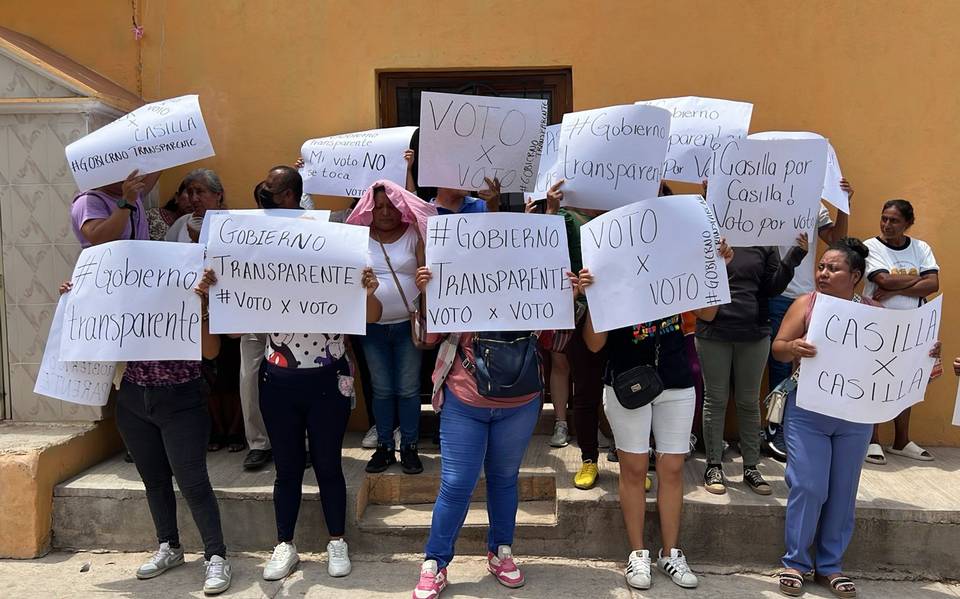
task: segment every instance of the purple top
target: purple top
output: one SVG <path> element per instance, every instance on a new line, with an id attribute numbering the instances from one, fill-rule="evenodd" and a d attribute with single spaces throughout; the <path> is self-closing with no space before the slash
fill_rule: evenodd
<path id="1" fill-rule="evenodd" d="M 120 198 L 99 190 L 93 190 L 80 193 L 75 198 L 71 207 L 72 230 L 83 248 L 91 247 L 91 242 L 84 237 L 81 231 L 83 224 L 90 220 L 106 219 L 119 209 L 116 203 Z M 148 219 L 141 199 L 138 197 L 136 204 L 137 210 L 133 211 L 131 215 L 136 225 L 135 235 L 131 236 L 131 223 L 126 224 L 120 240 L 127 239 L 150 240 Z"/>
<path id="2" fill-rule="evenodd" d="M 127 381 L 144 387 L 156 387 L 174 385 L 189 382 L 201 376 L 200 361 L 171 361 L 146 361 L 128 362 L 123 377 Z"/>

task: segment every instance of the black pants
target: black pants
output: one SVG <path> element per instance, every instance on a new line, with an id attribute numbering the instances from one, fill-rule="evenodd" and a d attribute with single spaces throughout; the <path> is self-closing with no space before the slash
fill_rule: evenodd
<path id="1" fill-rule="evenodd" d="M 176 499 L 173 486 L 173 476 L 188 505 L 204 544 L 205 559 L 209 560 L 213 555 L 226 556 L 218 504 L 209 479 L 206 464 L 206 455 L 210 429 L 210 419 L 207 402 L 202 392 L 202 378 L 178 385 L 157 387 L 144 387 L 124 380 L 118 393 L 117 406 L 117 422 L 119 430 L 145 485 L 148 502 L 159 542 L 179 545 Z"/>
<path id="2" fill-rule="evenodd" d="M 582 328 L 587 318 L 584 318 L 576 329 L 566 349 L 571 371 L 573 420 L 577 441 L 581 451 L 582 460 L 598 461 L 599 454 L 598 429 L 602 409 L 604 368 L 606 361 L 604 352 L 594 353 L 585 344 L 582 334 Z"/>
<path id="3" fill-rule="evenodd" d="M 292 542 L 301 502 L 303 476 L 306 457 L 303 437 L 307 435 L 311 459 L 316 476 L 327 530 L 331 537 L 343 536 L 345 530 L 346 508 L 346 486 L 341 463 L 342 444 L 351 409 L 351 400 L 339 391 L 338 375 L 350 373 L 345 359 L 336 364 L 321 368 L 299 369 L 283 368 L 264 362 L 260 370 L 259 397 L 261 411 L 273 451 L 276 474 L 274 489 L 274 503 L 279 542 Z"/>

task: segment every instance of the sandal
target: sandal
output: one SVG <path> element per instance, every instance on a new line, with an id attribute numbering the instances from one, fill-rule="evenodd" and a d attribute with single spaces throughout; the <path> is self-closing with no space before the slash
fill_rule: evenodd
<path id="1" fill-rule="evenodd" d="M 208 444 L 207 449 L 208 452 L 215 452 L 221 450 L 224 446 L 218 443 L 212 442 Z"/>
<path id="2" fill-rule="evenodd" d="M 909 458 L 920 461 L 933 461 L 934 459 L 932 455 L 914 442 L 910 441 L 905 445 L 903 449 L 896 449 L 891 446 L 889 449 L 889 453 Z"/>
<path id="3" fill-rule="evenodd" d="M 799 574 L 784 571 L 779 573 L 779 589 L 782 594 L 792 597 L 798 597 L 803 594 L 804 577 Z"/>
<path id="4" fill-rule="evenodd" d="M 886 458 L 880 444 L 876 443 L 870 443 L 866 454 L 865 461 L 872 464 L 882 465 L 886 465 Z"/>
<path id="5" fill-rule="evenodd" d="M 237 442 L 228 444 L 228 453 L 234 453 L 239 452 L 246 448 L 244 443 L 235 443 Z"/>
<path id="6" fill-rule="evenodd" d="M 817 575 L 816 579 L 819 583 L 829 587 L 834 596 L 843 599 L 852 599 L 857 597 L 857 591 L 853 580 L 846 576 L 839 574 L 832 578 L 822 575 Z"/>

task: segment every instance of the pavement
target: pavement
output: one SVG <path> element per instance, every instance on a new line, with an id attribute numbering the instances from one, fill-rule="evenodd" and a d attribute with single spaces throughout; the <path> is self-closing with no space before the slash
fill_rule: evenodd
<path id="1" fill-rule="evenodd" d="M 501 587 L 487 574 L 483 557 L 458 557 L 448 570 L 451 582 L 442 599 L 471 598 L 635 599 L 649 597 L 661 599 L 741 599 L 755 597 L 781 597 L 771 573 L 726 573 L 716 570 L 706 573 L 695 567 L 701 582 L 697 590 L 682 590 L 663 575 L 655 572 L 651 591 L 629 590 L 622 575 L 622 565 L 614 562 L 545 558 L 518 560 L 528 580 L 524 588 L 512 590 Z M 189 555 L 186 564 L 149 581 L 138 581 L 133 574 L 149 553 L 58 552 L 33 560 L 0 560 L 0 594 L 4 599 L 98 597 L 151 599 L 155 598 L 202 597 L 203 556 Z M 230 556 L 234 572 L 232 588 L 220 597 L 251 599 L 301 597 L 320 599 L 362 599 L 409 598 L 417 579 L 420 557 L 412 555 L 353 555 L 353 574 L 336 580 L 328 576 L 323 554 L 301 554 L 301 567 L 284 581 L 266 582 L 259 575 L 268 555 L 251 553 Z M 860 598 L 933 599 L 960 599 L 960 585 L 926 581 L 886 580 L 880 575 L 857 577 Z M 833 597 L 828 590 L 811 582 L 804 597 L 816 599 Z"/>

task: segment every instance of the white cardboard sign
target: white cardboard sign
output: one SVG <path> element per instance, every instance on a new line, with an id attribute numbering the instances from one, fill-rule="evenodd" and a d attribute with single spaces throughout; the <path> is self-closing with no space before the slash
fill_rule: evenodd
<path id="1" fill-rule="evenodd" d="M 366 293 L 361 284 L 362 271 L 367 265 L 369 228 L 358 226 L 301 219 L 235 214 L 220 214 L 212 218 L 207 250 L 208 264 L 217 273 L 218 283 L 210 292 L 210 329 L 212 333 L 264 333 L 273 332 L 366 334 Z"/>
<path id="2" fill-rule="evenodd" d="M 956 399 L 954 412 L 952 422 L 952 426 L 960 426 L 960 386 L 958 386 L 958 390 Z"/>
<path id="3" fill-rule="evenodd" d="M 440 187 L 467 190 L 477 190 L 486 188 L 484 178 L 499 178 L 502 192 L 530 192 L 535 186 L 548 112 L 547 100 L 543 100 L 422 92 L 421 100 L 418 185 L 426 187 Z"/>
<path id="4" fill-rule="evenodd" d="M 610 210 L 645 198 L 656 197 L 659 191 L 670 130 L 670 114 L 667 110 L 653 106 L 623 105 L 565 114 L 563 118 L 558 151 L 559 172 L 557 176 L 565 180 L 563 188 L 565 205 L 583 208 Z"/>
<path id="5" fill-rule="evenodd" d="M 942 302 L 942 295 L 919 308 L 911 310 L 894 310 L 870 306 L 818 293 L 806 339 L 818 349 L 816 357 L 802 359 L 796 404 L 801 408 L 852 422 L 867 423 L 880 423 L 892 420 L 905 409 L 923 400 L 934 361 L 928 354 L 938 339 Z"/>
<path id="6" fill-rule="evenodd" d="M 660 197 L 630 204 L 599 216 L 581 226 L 581 247 L 584 265 L 594 275 L 595 283 L 585 288 L 594 330 L 601 332 L 648 322 L 690 310 L 729 303 L 730 297 L 725 263 L 718 253 L 719 235 L 710 210 L 701 195 L 681 195 Z"/>
<path id="7" fill-rule="evenodd" d="M 292 209 L 275 208 L 267 209 L 258 208 L 252 209 L 218 210 L 212 209 L 205 212 L 198 240 L 202 245 L 208 243 L 210 228 L 210 221 L 214 216 L 222 214 L 233 214 L 276 217 L 291 218 L 300 218 L 322 222 L 329 222 L 331 212 L 328 210 L 314 210 Z"/>
<path id="8" fill-rule="evenodd" d="M 749 130 L 753 107 L 751 103 L 693 96 L 640 101 L 636 104 L 655 106 L 668 110 L 671 114 L 670 133 L 663 178 L 669 180 L 699 184 L 709 177 L 711 164 L 714 152 L 721 149 L 727 140 L 745 138 Z"/>
<path id="9" fill-rule="evenodd" d="M 433 275 L 426 289 L 427 331 L 436 333 L 455 332 L 567 329 L 574 328 L 572 290 L 566 274 L 570 267 L 565 224 L 562 216 L 554 215 L 499 213 L 433 216 L 429 218 L 426 245 L 426 262 Z"/>
<path id="10" fill-rule="evenodd" d="M 790 140 L 759 140 L 747 139 L 728 142 L 717 165 L 717 171 L 710 180 L 706 198 L 714 212 L 721 233 L 731 246 L 793 245 L 798 234 L 815 230 L 819 211 L 819 205 L 826 162 L 827 143 L 824 139 Z"/>
<path id="11" fill-rule="evenodd" d="M 531 197 L 535 200 L 546 199 L 548 189 L 560 179 L 561 166 L 558 161 L 559 139 L 561 124 L 547 126 L 545 131 L 543 148 L 539 165 L 536 184 Z"/>
<path id="12" fill-rule="evenodd" d="M 843 177 L 836 152 L 828 139 L 827 152 L 827 163 L 821 197 L 845 213 L 850 214 L 849 196 L 840 186 L 840 182 Z M 788 132 L 775 131 L 771 132 L 760 132 L 749 135 L 747 139 L 826 139 L 820 134 L 809 132 Z"/>
<path id="13" fill-rule="evenodd" d="M 214 156 L 214 151 L 202 116 L 198 95 L 185 95 L 145 105 L 66 146 L 66 158 L 79 189 L 86 190 L 122 181 L 135 169 L 142 175 Z"/>
<path id="14" fill-rule="evenodd" d="M 360 197 L 372 183 L 378 180 L 387 179 L 401 186 L 406 186 L 407 164 L 402 154 L 410 147 L 411 138 L 418 127 L 407 126 L 363 131 L 307 140 L 302 146 L 301 151 L 304 166 L 301 172 L 303 179 L 303 190 L 307 193 L 333 196 Z"/>
<path id="15" fill-rule="evenodd" d="M 201 360 L 201 329 L 200 298 L 193 290 L 201 280 L 204 248 L 197 244 L 136 240 L 121 240 L 90 247 L 81 252 L 71 278 L 73 286 L 63 319 L 60 359 L 68 361 L 88 361 Z"/>
<path id="16" fill-rule="evenodd" d="M 71 362 L 60 361 L 61 332 L 68 296 L 63 295 L 58 302 L 51 325 L 34 389 L 34 393 L 52 398 L 83 405 L 102 406 L 107 404 L 117 364 L 110 362 L 75 361 Z"/>

